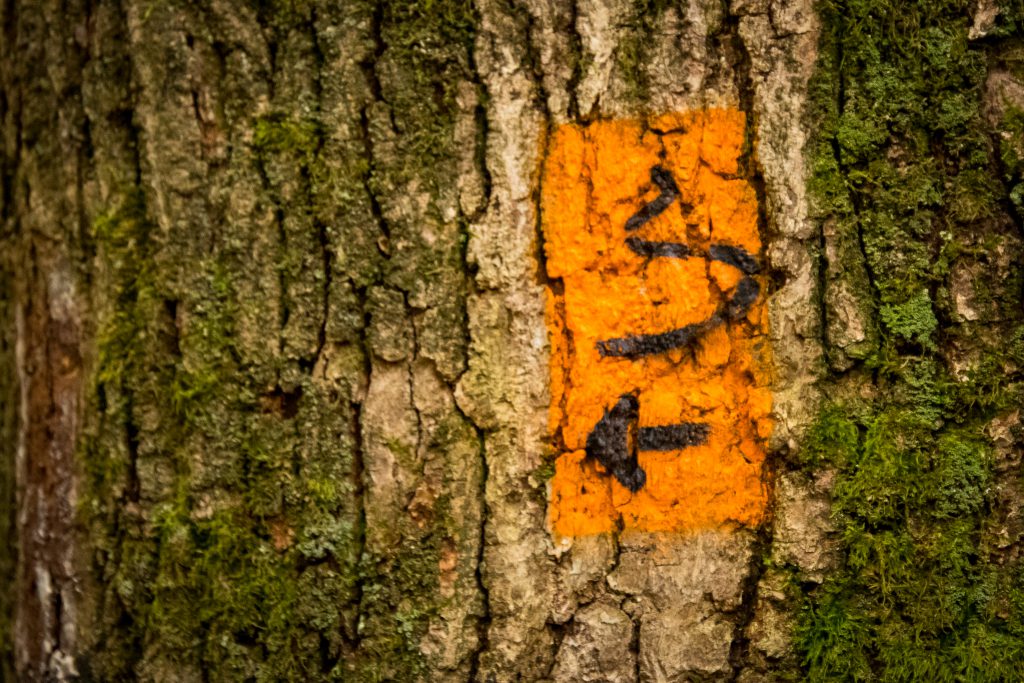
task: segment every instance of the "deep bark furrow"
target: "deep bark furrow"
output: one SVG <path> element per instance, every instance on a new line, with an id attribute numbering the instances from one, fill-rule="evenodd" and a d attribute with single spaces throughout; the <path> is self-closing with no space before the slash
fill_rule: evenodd
<path id="1" fill-rule="evenodd" d="M 737 55 L 735 77 L 739 108 L 745 114 L 748 127 L 740 168 L 742 173 L 754 189 L 758 204 L 758 227 L 767 242 L 772 236 L 768 214 L 768 202 L 763 171 L 757 161 L 755 136 L 758 129 L 760 112 L 755 109 L 755 84 L 753 79 L 751 54 L 740 33 L 740 16 L 736 14 L 732 3 L 726 2 L 726 39 Z M 767 520 L 756 531 L 757 535 L 751 550 L 748 569 L 744 577 L 729 654 L 729 661 L 733 671 L 732 681 L 738 680 L 743 672 L 756 664 L 751 661 L 749 630 L 756 616 L 759 589 L 765 566 L 763 558 L 771 554 L 772 520 L 770 511 Z M 776 474 L 778 453 L 769 453 L 764 465 L 762 477 L 770 502 L 775 498 L 774 479 Z M 763 254 L 756 256 L 757 262 L 764 262 Z M 774 292 L 769 288 L 765 295 L 770 296 Z"/>

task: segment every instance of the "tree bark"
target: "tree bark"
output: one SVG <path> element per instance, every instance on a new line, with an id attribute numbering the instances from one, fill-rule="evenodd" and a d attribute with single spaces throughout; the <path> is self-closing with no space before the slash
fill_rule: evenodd
<path id="1" fill-rule="evenodd" d="M 177 0 L 7 1 L 0 9 L 0 112 L 3 134 L 0 241 L 0 538 L 0 673 L 2 680 L 689 681 L 850 680 L 1010 680 L 1024 660 L 1024 586 L 1020 585 L 1022 279 L 1020 264 L 1024 118 L 1020 7 L 949 0 L 904 8 L 866 0 L 577 0 L 181 2 Z M 599 533 L 564 533 L 552 512 L 567 449 L 554 388 L 577 323 L 565 301 L 573 285 L 553 260 L 559 204 L 550 198 L 566 130 L 597 139 L 600 126 L 629 122 L 668 145 L 686 132 L 657 129 L 663 117 L 717 111 L 741 122 L 733 156 L 698 164 L 753 198 L 758 292 L 750 329 L 764 344 L 771 427 L 757 437 L 757 515 L 658 531 L 620 516 Z M 606 166 L 581 161 L 592 187 Z"/>

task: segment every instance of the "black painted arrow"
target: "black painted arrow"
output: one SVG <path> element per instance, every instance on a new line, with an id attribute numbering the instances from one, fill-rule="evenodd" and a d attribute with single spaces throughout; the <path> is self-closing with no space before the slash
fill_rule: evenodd
<path id="1" fill-rule="evenodd" d="M 587 457 L 596 459 L 622 484 L 635 493 L 646 484 L 646 472 L 638 465 L 638 451 L 666 451 L 677 450 L 706 443 L 709 432 L 708 424 L 687 422 L 672 425 L 649 427 L 638 427 L 638 400 L 634 394 L 624 394 L 610 410 L 606 409 L 603 416 L 588 436 L 585 449 Z"/>

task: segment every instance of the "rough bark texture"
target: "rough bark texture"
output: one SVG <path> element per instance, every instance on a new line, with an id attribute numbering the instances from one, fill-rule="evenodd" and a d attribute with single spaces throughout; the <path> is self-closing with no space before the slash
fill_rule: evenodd
<path id="1" fill-rule="evenodd" d="M 904 680 L 1008 680 L 1018 677 L 1024 660 L 1019 561 L 1020 345 L 1021 324 L 1020 77 L 1021 6 L 1013 3 L 934 2 L 907 6 L 858 1 L 822 5 L 821 59 L 811 87 L 812 110 L 819 123 L 809 151 L 814 214 L 822 223 L 822 310 L 830 376 L 826 390 L 831 399 L 818 416 L 789 476 L 830 488 L 841 564 L 828 571 L 822 588 L 808 591 L 795 642 L 810 680 L 859 679 Z"/>
<path id="2" fill-rule="evenodd" d="M 874 0 L 497 0 L 196 2 L 121 0 L 8 2 L 0 6 L 0 163 L 0 586 L 0 678 L 7 680 L 686 681 L 1011 679 L 1024 661 L 1024 587 L 1021 583 L 1021 373 L 1024 345 L 1020 259 L 1024 163 L 1024 76 L 1020 8 L 984 0 L 889 4 Z M 614 533 L 555 544 L 546 526 L 551 457 L 545 293 L 539 185 L 550 132 L 559 124 L 730 106 L 746 114 L 748 139 L 740 174 L 758 189 L 767 264 L 775 422 L 766 477 L 773 512 L 760 528 L 689 535 Z"/>

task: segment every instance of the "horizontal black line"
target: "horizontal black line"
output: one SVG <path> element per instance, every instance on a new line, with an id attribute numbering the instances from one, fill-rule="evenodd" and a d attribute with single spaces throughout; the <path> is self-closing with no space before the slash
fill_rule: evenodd
<path id="1" fill-rule="evenodd" d="M 636 335 L 600 341 L 596 344 L 601 356 L 635 358 L 662 353 L 674 349 L 689 346 L 703 333 L 721 321 L 720 316 L 716 315 L 702 323 L 691 324 L 668 332 L 656 334 Z"/>
<path id="2" fill-rule="evenodd" d="M 663 451 L 680 450 L 687 447 L 702 445 L 707 442 L 710 429 L 706 423 L 681 423 L 673 425 L 650 427 L 643 427 L 638 430 L 638 450 L 643 451 Z"/>
<path id="3" fill-rule="evenodd" d="M 682 243 L 651 241 L 635 237 L 630 237 L 626 239 L 627 246 L 635 253 L 646 258 L 662 257 L 685 258 L 692 255 L 688 245 Z"/>

